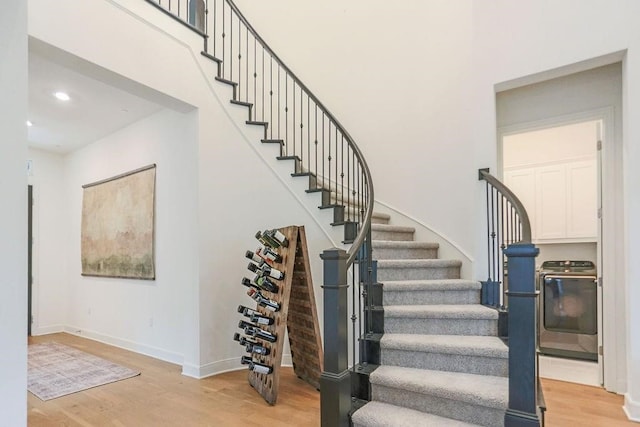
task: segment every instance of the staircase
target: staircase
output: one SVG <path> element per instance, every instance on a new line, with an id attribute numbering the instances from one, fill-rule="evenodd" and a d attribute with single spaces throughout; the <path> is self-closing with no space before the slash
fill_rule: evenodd
<path id="1" fill-rule="evenodd" d="M 201 6 L 182 15 L 169 5 L 169 14 L 204 37 L 203 56 L 217 65 L 216 81 L 233 89 L 232 104 L 247 108 L 246 126 L 257 126 L 265 130 L 259 143 L 279 146 L 278 160 L 292 162 L 291 179 L 305 180 L 305 192 L 320 194 L 318 208 L 332 210 L 330 225 L 343 228 L 342 243 L 349 246 L 348 252 L 330 248 L 323 252 L 324 275 L 325 361 L 321 380 L 322 426 L 347 426 L 350 413 L 353 426 L 497 426 L 506 425 L 539 425 L 540 396 L 536 395 L 535 328 L 534 258 L 537 250 L 530 243 L 530 229 L 526 212 L 515 196 L 484 169 L 478 172 L 517 211 L 513 221 L 517 233 L 508 245 L 494 245 L 499 251 L 512 252 L 520 280 L 512 282 L 512 294 L 516 296 L 509 321 L 520 328 L 510 337 L 512 353 L 498 336 L 498 311 L 480 304 L 481 283 L 460 278 L 461 260 L 438 259 L 438 244 L 414 241 L 414 228 L 391 225 L 389 215 L 373 212 L 374 190 L 370 172 L 362 152 L 339 122 L 278 57 L 251 26 L 232 0 L 197 0 Z M 349 372 L 345 323 L 351 314 L 354 338 L 357 320 L 369 329 L 361 338 L 361 354 L 368 363 Z M 349 313 L 346 306 L 348 287 L 352 290 L 353 312 L 358 290 L 363 290 L 364 313 Z M 518 397 L 508 410 L 509 387 Z M 518 375 L 508 376 L 510 353 L 512 369 L 518 367 Z M 352 265 L 354 273 L 349 284 L 345 273 Z M 348 397 L 350 387 L 355 398 L 355 412 Z M 157 7 L 164 8 L 157 0 L 145 0 Z M 371 268 L 371 258 L 377 260 L 377 269 Z M 355 262 L 359 265 L 357 282 Z"/>
<path id="2" fill-rule="evenodd" d="M 372 238 L 373 258 L 378 261 L 377 278 L 383 289 L 384 335 L 374 338 L 379 346 L 380 366 L 370 374 L 371 400 L 352 415 L 353 426 L 466 426 L 471 425 L 494 426 L 503 425 L 508 396 L 508 348 L 497 335 L 498 314 L 496 310 L 480 305 L 480 283 L 460 278 L 461 261 L 437 259 L 438 244 L 413 241 L 414 228 L 389 225 L 389 219 L 373 215 L 376 223 L 372 225 Z"/>

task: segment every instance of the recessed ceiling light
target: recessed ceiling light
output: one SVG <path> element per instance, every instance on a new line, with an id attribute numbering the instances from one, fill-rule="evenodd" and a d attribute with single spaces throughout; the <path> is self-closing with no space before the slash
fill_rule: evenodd
<path id="1" fill-rule="evenodd" d="M 29 127 L 33 126 L 33 123 L 29 120 L 27 120 L 26 123 L 27 126 Z"/>
<path id="2" fill-rule="evenodd" d="M 54 96 L 59 100 L 64 101 L 68 101 L 70 100 L 70 96 L 67 93 L 60 91 L 56 92 L 55 91 Z"/>

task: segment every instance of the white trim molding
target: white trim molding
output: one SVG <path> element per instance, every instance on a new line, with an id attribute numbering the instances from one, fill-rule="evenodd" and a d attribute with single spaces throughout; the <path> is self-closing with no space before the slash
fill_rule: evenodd
<path id="1" fill-rule="evenodd" d="M 198 379 L 203 379 L 209 377 L 218 375 L 229 372 L 241 370 L 247 370 L 246 366 L 242 365 L 240 357 L 236 357 L 209 363 L 201 366 L 191 365 L 187 364 L 183 365 L 183 369 L 182 373 L 183 375 Z M 292 359 L 290 354 L 286 355 L 283 355 L 281 365 L 285 367 L 292 367 Z"/>
<path id="2" fill-rule="evenodd" d="M 81 337 L 90 339 L 120 348 L 148 356 L 175 364 L 182 365 L 184 358 L 182 354 L 177 353 L 163 349 L 123 339 L 80 328 L 66 325 L 64 328 L 64 332 Z"/>
<path id="3" fill-rule="evenodd" d="M 635 401 L 631 398 L 629 393 L 625 393 L 625 402 L 623 406 L 623 409 L 629 420 L 636 422 L 640 422 L 640 402 Z"/>

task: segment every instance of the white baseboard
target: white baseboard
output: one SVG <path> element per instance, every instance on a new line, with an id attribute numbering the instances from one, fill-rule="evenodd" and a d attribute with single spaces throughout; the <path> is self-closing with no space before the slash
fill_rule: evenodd
<path id="1" fill-rule="evenodd" d="M 574 360 L 556 357 L 542 356 L 539 356 L 539 373 L 540 377 L 582 384 L 600 387 L 598 368 L 598 363 L 594 362 Z"/>
<path id="2" fill-rule="evenodd" d="M 32 336 L 37 336 L 58 333 L 65 332 L 65 326 L 63 325 L 49 325 L 51 326 L 46 326 L 42 327 L 32 328 Z"/>
<path id="3" fill-rule="evenodd" d="M 630 397 L 629 393 L 625 393 L 625 402 L 623 406 L 623 409 L 630 421 L 640 422 L 640 402 L 635 401 Z"/>
<path id="4" fill-rule="evenodd" d="M 228 372 L 240 370 L 247 370 L 246 366 L 242 365 L 239 357 L 231 358 L 206 364 L 199 367 L 194 365 L 183 365 L 183 369 L 182 374 L 193 378 L 200 379 L 221 374 Z M 282 359 L 281 366 L 292 367 L 292 359 L 290 354 L 283 355 Z"/>
<path id="5" fill-rule="evenodd" d="M 90 339 L 110 345 L 128 350 L 168 362 L 180 365 L 183 363 L 183 355 L 163 349 L 123 339 L 106 335 L 96 332 L 72 326 L 65 326 L 63 331 L 71 334 Z"/>

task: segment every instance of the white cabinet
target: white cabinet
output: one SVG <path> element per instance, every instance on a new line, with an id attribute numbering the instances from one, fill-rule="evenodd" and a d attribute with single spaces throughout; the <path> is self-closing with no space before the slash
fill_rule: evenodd
<path id="1" fill-rule="evenodd" d="M 504 172 L 504 182 L 522 202 L 530 218 L 533 240 L 537 242 L 580 241 L 595 241 L 597 237 L 597 168 L 595 159 L 585 160 L 531 167 L 513 168 Z"/>

